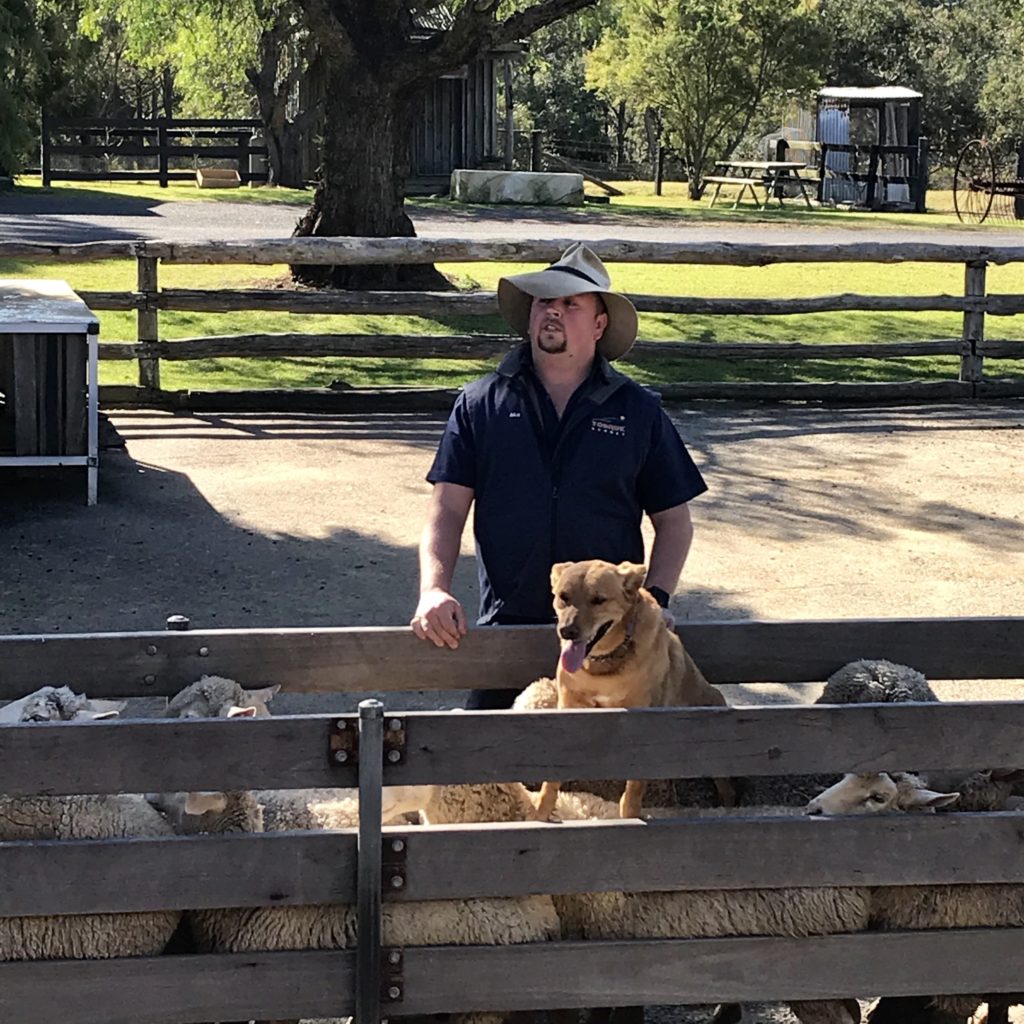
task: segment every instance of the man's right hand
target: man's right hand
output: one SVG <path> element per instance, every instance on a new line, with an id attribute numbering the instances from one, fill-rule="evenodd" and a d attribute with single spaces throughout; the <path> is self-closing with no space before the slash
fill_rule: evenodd
<path id="1" fill-rule="evenodd" d="M 457 648 L 462 636 L 466 635 L 467 625 L 465 613 L 459 601 L 452 595 L 441 589 L 431 589 L 423 592 L 410 623 L 415 635 L 421 639 L 429 640 L 439 647 Z"/>

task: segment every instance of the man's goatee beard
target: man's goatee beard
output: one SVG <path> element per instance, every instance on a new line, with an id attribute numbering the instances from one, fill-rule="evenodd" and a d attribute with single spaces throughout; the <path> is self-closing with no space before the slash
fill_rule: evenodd
<path id="1" fill-rule="evenodd" d="M 566 351 L 567 347 L 567 343 L 564 336 L 557 340 L 547 342 L 541 335 L 536 342 L 541 351 L 550 354 L 558 354 Z"/>

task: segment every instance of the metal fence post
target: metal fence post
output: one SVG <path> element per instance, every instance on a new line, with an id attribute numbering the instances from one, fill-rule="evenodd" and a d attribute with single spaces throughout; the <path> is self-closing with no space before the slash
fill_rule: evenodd
<path id="1" fill-rule="evenodd" d="M 159 340 L 157 303 L 158 273 L 157 258 L 139 255 L 137 259 L 138 268 L 137 279 L 137 289 L 143 298 L 143 305 L 138 309 L 137 320 L 137 340 L 140 344 L 155 343 Z M 159 358 L 154 355 L 141 355 L 138 360 L 139 384 L 144 389 L 160 390 Z"/>
<path id="2" fill-rule="evenodd" d="M 357 886 L 358 927 L 356 961 L 357 969 L 355 1011 L 355 1024 L 379 1024 L 381 1017 L 381 966 L 382 828 L 382 796 L 384 753 L 383 702 L 371 699 L 359 702 L 359 744 L 358 767 L 359 809 Z"/>
<path id="3" fill-rule="evenodd" d="M 959 379 L 963 382 L 977 383 L 982 381 L 983 357 L 981 350 L 984 338 L 985 318 L 985 310 L 965 310 L 963 320 L 961 362 Z M 965 297 L 983 299 L 986 293 L 986 262 L 968 262 L 965 267 Z"/>

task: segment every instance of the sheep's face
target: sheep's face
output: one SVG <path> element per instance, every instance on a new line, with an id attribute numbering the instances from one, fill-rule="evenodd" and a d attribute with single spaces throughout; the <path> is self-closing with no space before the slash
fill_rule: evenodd
<path id="1" fill-rule="evenodd" d="M 916 777 L 911 775 L 892 775 L 884 773 L 847 774 L 838 782 L 811 800 L 806 807 L 806 813 L 825 816 L 906 812 L 933 812 L 936 808 L 952 805 L 959 797 L 959 793 L 940 793 L 924 787 Z"/>
<path id="2" fill-rule="evenodd" d="M 29 723 L 96 720 L 117 717 L 125 705 L 125 701 L 116 701 L 89 699 L 83 694 L 76 694 L 67 686 L 58 687 L 46 686 L 23 698 L 12 702 L 0 710 L 0 723 Z"/>

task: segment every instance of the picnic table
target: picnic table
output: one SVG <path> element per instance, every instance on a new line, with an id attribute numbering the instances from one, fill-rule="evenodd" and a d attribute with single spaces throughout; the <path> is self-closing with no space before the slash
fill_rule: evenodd
<path id="1" fill-rule="evenodd" d="M 704 178 L 704 183 L 716 185 L 708 208 L 715 205 L 723 186 L 740 186 L 731 208 L 735 209 L 747 189 L 759 209 L 765 208 L 772 195 L 778 199 L 780 206 L 784 206 L 783 184 L 795 182 L 806 205 L 810 210 L 811 204 L 807 191 L 807 181 L 800 176 L 800 172 L 806 168 L 806 163 L 790 161 L 739 160 L 721 160 L 716 162 L 712 174 Z M 763 188 L 765 194 L 763 203 L 758 196 L 756 188 Z"/>

